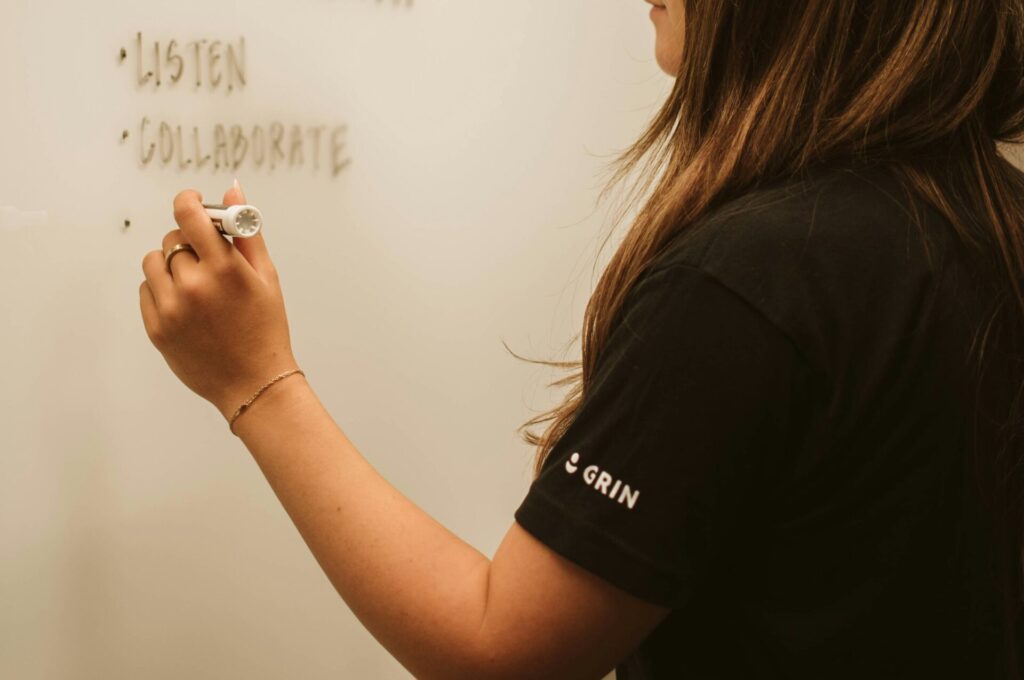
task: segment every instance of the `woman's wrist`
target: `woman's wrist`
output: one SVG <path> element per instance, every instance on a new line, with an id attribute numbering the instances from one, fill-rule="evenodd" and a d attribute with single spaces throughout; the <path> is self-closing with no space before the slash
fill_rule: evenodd
<path id="1" fill-rule="evenodd" d="M 290 410 L 298 404 L 307 402 L 312 390 L 303 373 L 296 367 L 289 369 L 283 369 L 272 375 L 268 375 L 265 382 L 250 389 L 244 393 L 238 393 L 220 400 L 218 407 L 234 434 L 241 436 L 246 424 L 254 420 L 264 420 L 278 412 Z"/>

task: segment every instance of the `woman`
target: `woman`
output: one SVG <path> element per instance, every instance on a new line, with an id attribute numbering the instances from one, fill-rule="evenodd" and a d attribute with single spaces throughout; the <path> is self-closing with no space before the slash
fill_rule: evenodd
<path id="1" fill-rule="evenodd" d="M 1024 134 L 1024 9 L 1020 0 L 890 2 L 863 0 L 650 0 L 659 65 L 676 79 L 673 91 L 643 137 L 619 159 L 613 185 L 638 166 L 644 171 L 632 197 L 646 196 L 641 210 L 597 285 L 584 319 L 582 358 L 566 402 L 526 425 L 551 421 L 543 436 L 525 435 L 538 448 L 537 477 L 493 559 L 488 559 L 427 516 L 378 475 L 337 427 L 297 369 L 275 269 L 262 237 L 231 243 L 217 234 L 192 191 L 174 200 L 178 226 L 144 260 L 140 304 L 148 335 L 183 382 L 218 408 L 247 446 L 338 592 L 374 636 L 415 676 L 427 678 L 596 678 L 616 667 L 620 678 L 1021 678 L 1021 565 L 1024 458 L 1018 437 L 1024 372 L 1014 349 L 1024 322 L 1024 178 L 995 148 Z M 238 326 L 259 340 L 232 354 Z M 194 249 L 169 260 L 163 254 L 181 243 Z M 244 201 L 237 184 L 224 201 Z"/>

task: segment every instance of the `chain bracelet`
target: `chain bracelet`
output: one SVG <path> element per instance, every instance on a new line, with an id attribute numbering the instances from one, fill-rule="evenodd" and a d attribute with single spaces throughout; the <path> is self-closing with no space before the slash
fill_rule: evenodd
<path id="1" fill-rule="evenodd" d="M 275 377 L 261 387 L 235 411 L 229 420 L 229 429 L 232 434 L 236 434 L 233 428 L 235 422 L 239 416 L 249 408 L 252 404 L 263 392 L 276 383 L 281 380 L 292 375 L 297 374 L 306 375 L 301 369 L 292 369 L 281 374 Z"/>

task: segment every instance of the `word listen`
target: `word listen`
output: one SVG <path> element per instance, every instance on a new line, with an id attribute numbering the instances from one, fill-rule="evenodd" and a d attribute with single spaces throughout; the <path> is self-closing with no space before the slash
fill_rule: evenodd
<path id="1" fill-rule="evenodd" d="M 136 82 L 140 87 L 148 85 L 158 88 L 165 84 L 174 85 L 187 74 L 191 74 L 196 89 L 201 87 L 206 83 L 212 91 L 224 87 L 229 92 L 246 85 L 245 50 L 245 39 L 241 36 L 236 43 L 213 39 L 200 39 L 182 42 L 172 39 L 163 44 L 159 40 L 147 45 L 140 31 L 136 36 L 135 47 Z M 128 51 L 122 47 L 120 53 L 122 63 L 128 58 Z"/>

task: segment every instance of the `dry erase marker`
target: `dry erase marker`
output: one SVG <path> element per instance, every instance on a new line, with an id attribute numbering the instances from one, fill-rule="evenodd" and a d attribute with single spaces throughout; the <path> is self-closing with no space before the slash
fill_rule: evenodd
<path id="1" fill-rule="evenodd" d="M 214 225 L 220 233 L 234 237 L 247 238 L 252 237 L 259 233 L 262 225 L 262 215 L 258 209 L 250 205 L 236 205 L 232 206 L 203 204 Z"/>

